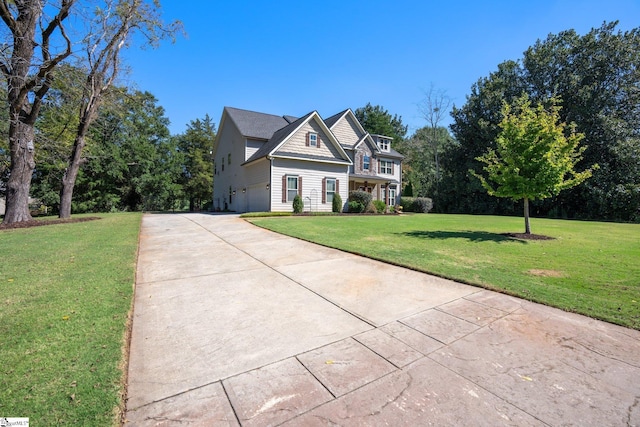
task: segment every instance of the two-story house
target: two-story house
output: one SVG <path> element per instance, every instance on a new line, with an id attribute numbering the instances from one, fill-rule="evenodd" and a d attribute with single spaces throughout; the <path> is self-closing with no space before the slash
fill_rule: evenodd
<path id="1" fill-rule="evenodd" d="M 402 174 L 402 164 L 403 156 L 391 148 L 392 138 L 382 135 L 372 135 L 365 131 L 351 110 L 348 109 L 325 120 L 340 142 L 352 161 L 349 176 L 349 191 L 357 190 L 371 192 L 374 200 L 383 200 L 387 205 L 392 206 L 398 203 L 401 190 Z"/>
<path id="2" fill-rule="evenodd" d="M 338 193 L 346 207 L 349 190 L 360 190 L 372 192 L 374 199 L 384 200 L 389 205 L 397 204 L 401 185 L 401 168 L 402 156 L 390 148 L 391 139 L 380 135 L 369 135 L 362 127 L 350 108 L 324 121 L 315 110 L 300 118 L 289 116 L 279 116 L 226 107 L 225 106 L 214 145 L 214 171 L 213 204 L 214 210 L 228 210 L 240 212 L 261 211 L 291 211 L 293 199 L 298 193 L 303 199 L 306 211 L 331 211 L 333 197 Z"/>

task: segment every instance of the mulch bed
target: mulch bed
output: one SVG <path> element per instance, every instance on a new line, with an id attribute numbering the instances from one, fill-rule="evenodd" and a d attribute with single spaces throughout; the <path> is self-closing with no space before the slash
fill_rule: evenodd
<path id="1" fill-rule="evenodd" d="M 25 221 L 9 224 L 4 223 L 0 224 L 0 230 L 16 229 L 50 225 L 83 222 L 91 221 L 100 219 L 100 217 L 84 217 L 80 218 L 58 219 L 36 220 Z"/>
<path id="2" fill-rule="evenodd" d="M 517 239 L 526 240 L 554 240 L 555 238 L 543 235 L 532 234 L 522 233 L 501 233 L 502 235 L 513 238 Z"/>

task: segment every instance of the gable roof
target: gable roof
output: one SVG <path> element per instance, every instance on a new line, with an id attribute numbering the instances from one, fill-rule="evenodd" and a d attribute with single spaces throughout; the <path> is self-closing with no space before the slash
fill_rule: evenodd
<path id="1" fill-rule="evenodd" d="M 239 109 L 231 107 L 224 107 L 224 110 L 228 116 L 234 123 L 242 135 L 246 137 L 258 139 L 269 140 L 276 131 L 290 124 L 291 116 L 279 116 L 251 111 Z"/>
<path id="2" fill-rule="evenodd" d="M 326 124 L 330 129 L 351 109 L 346 109 L 324 120 Z"/>
<path id="3" fill-rule="evenodd" d="M 342 159 L 332 159 L 332 161 L 348 164 L 352 163 L 349 157 L 344 150 L 329 128 L 316 111 L 313 111 L 298 119 L 273 133 L 271 138 L 243 164 L 247 164 L 255 161 L 261 158 L 272 155 L 302 126 L 313 119 L 316 119 L 316 123 L 320 126 L 331 142 L 336 148 Z M 310 160 L 326 160 L 328 159 L 315 156 L 306 156 L 296 155 L 301 158 L 306 158 Z"/>
<path id="4" fill-rule="evenodd" d="M 274 132 L 268 142 L 266 143 L 249 158 L 245 163 L 249 163 L 260 158 L 268 155 L 275 150 L 286 137 L 295 131 L 313 112 L 311 112 L 295 121 Z"/>

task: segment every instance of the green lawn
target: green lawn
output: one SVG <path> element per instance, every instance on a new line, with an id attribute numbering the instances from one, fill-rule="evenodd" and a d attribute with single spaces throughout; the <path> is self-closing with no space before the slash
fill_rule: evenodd
<path id="1" fill-rule="evenodd" d="M 3 299 L 0 314 L 0 416 L 28 417 L 33 425 L 75 425 L 106 426 L 119 424 L 118 414 L 123 404 L 123 370 L 126 365 L 126 357 L 123 352 L 128 316 L 132 302 L 137 244 L 141 214 L 101 214 L 102 220 L 11 230 L 0 230 L 0 291 Z"/>
<path id="2" fill-rule="evenodd" d="M 555 240 L 535 241 L 514 240 L 500 234 L 522 232 L 525 228 L 523 218 L 486 216 L 423 214 L 406 214 L 398 216 L 308 216 L 250 219 L 255 224 L 281 233 L 471 284 L 497 290 L 538 302 L 640 330 L 640 225 L 541 219 L 531 219 L 532 233 L 550 236 Z"/>

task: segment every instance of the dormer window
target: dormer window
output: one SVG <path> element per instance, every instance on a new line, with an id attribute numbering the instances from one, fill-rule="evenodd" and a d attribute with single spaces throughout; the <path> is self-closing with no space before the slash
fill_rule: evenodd
<path id="1" fill-rule="evenodd" d="M 378 141 L 378 145 L 381 151 L 383 151 L 388 152 L 389 150 L 390 141 L 388 139 L 380 138 Z"/>

